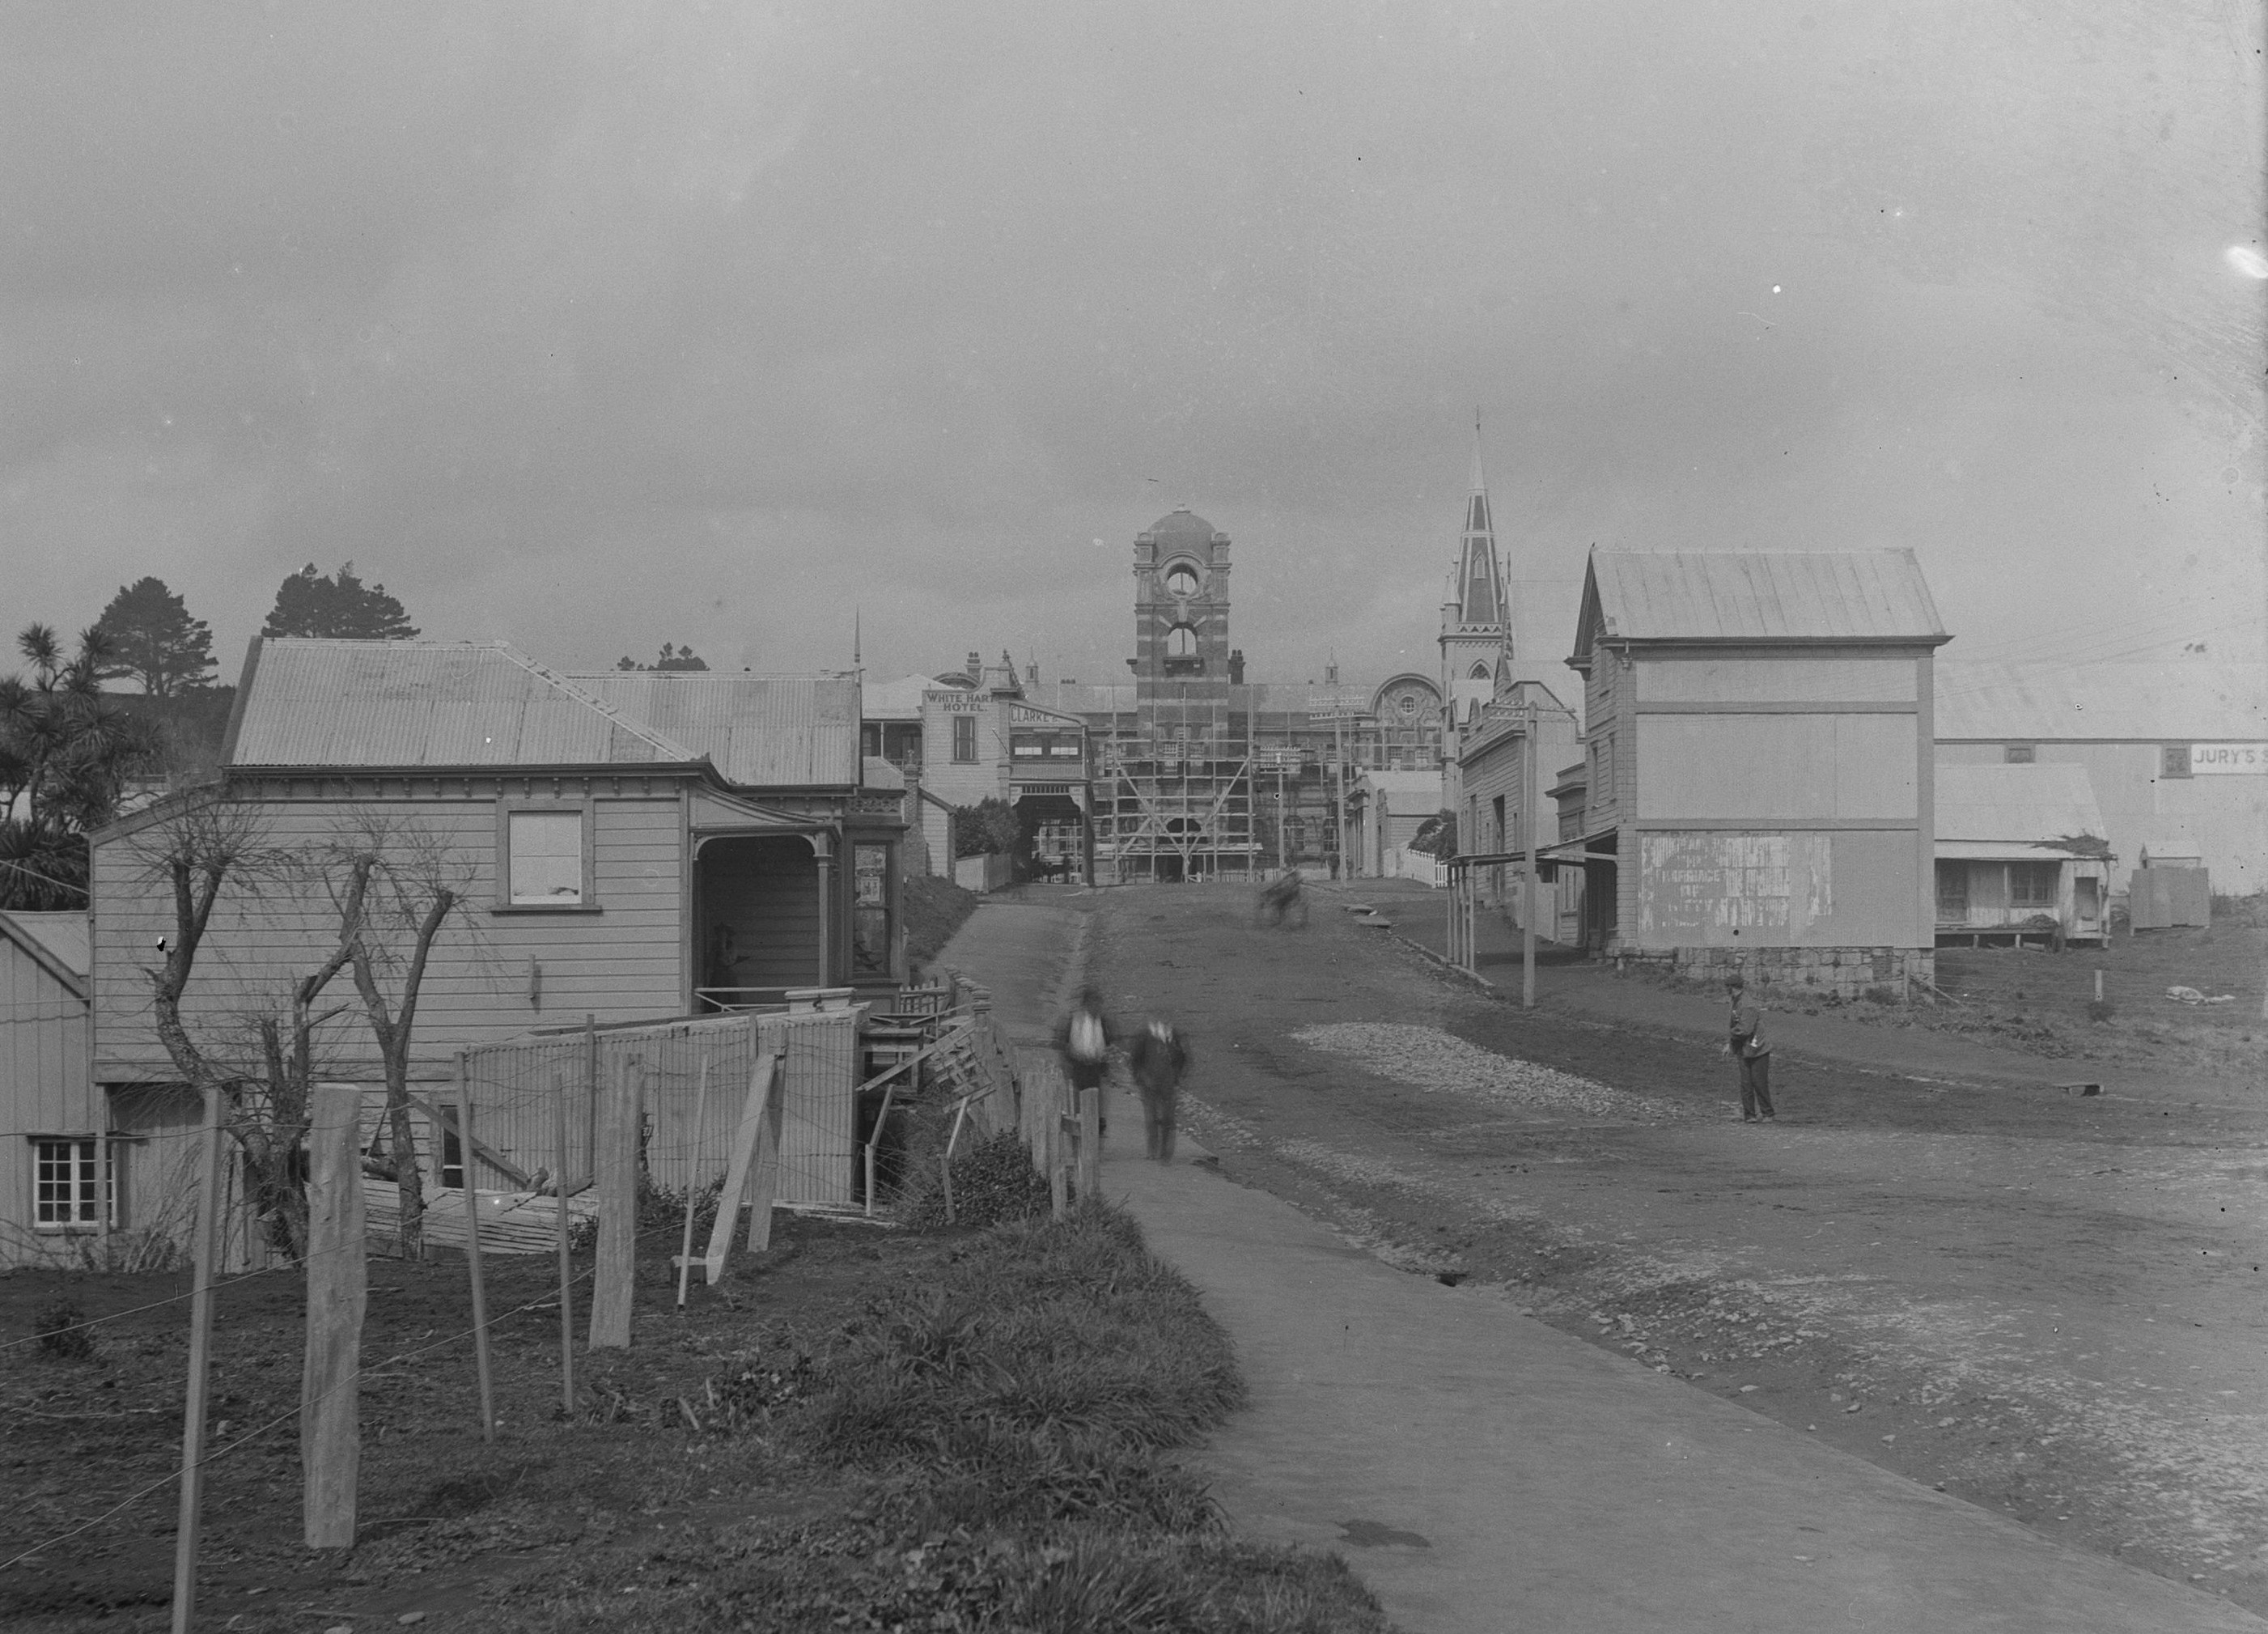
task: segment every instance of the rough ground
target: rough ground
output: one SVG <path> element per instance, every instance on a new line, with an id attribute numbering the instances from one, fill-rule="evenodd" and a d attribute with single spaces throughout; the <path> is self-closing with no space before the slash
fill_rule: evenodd
<path id="1" fill-rule="evenodd" d="M 787 1484 L 755 1440 L 704 1437 L 685 1417 L 711 1413 L 708 1384 L 770 1366 L 779 1335 L 848 1319 L 884 1275 L 948 1246 L 946 1240 L 782 1216 L 767 1254 L 737 1259 L 718 1289 L 699 1288 L 687 1316 L 674 1313 L 673 1230 L 651 1233 L 640 1261 L 635 1349 L 593 1355 L 580 1352 L 587 1276 L 576 1285 L 578 1418 L 560 1415 L 555 1263 L 546 1256 L 488 1258 L 499 1443 L 481 1445 L 465 1266 L 453 1253 L 431 1263 L 372 1259 L 364 1354 L 359 1546 L 349 1553 L 303 1549 L 298 1425 L 304 1283 L 288 1272 L 243 1276 L 218 1290 L 212 1382 L 214 1460 L 208 1468 L 198 1614 L 201 1627 L 314 1629 L 420 1612 L 451 1620 L 484 1611 L 509 1622 L 514 1579 L 645 1544 L 667 1529 L 765 1512 L 768 1503 L 813 1514 L 843 1502 L 832 1487 Z M 0 1284 L 0 1564 L 48 1543 L 0 1571 L 0 1626 L 17 1630 L 165 1627 L 171 1586 L 187 1335 L 188 1274 L 128 1277 L 16 1272 Z M 58 1360 L 29 1342 L 38 1310 L 61 1295 L 99 1319 L 92 1359 Z M 784 1401 L 797 1388 L 792 1370 L 777 1388 Z"/>
<path id="2" fill-rule="evenodd" d="M 2169 1075 L 2087 1099 L 2047 1086 L 1965 1084 L 1800 1060 L 1776 1071 L 1777 1125 L 1739 1124 L 1727 1063 L 1693 1035 L 1519 1009 L 1476 991 L 1320 898 L 1308 931 L 1258 929 L 1241 888 L 1126 890 L 1100 896 L 1094 954 L 1115 1010 L 1169 1012 L 1191 1030 L 1200 1055 L 1189 1127 L 1235 1179 L 1283 1194 L 1412 1272 L 1485 1283 L 1541 1316 L 1913 1477 L 2008 1512 L 2060 1539 L 2268 1608 L 2268 1441 L 2257 1192 L 2268 1170 L 2268 1125 L 2253 1083 Z"/>

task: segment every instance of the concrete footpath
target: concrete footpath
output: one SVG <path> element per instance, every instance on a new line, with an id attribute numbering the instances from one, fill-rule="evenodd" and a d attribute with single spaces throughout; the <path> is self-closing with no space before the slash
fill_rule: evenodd
<path id="1" fill-rule="evenodd" d="M 1226 1512 L 1250 1536 L 1343 1549 L 1409 1634 L 1522 1630 L 1643 1631 L 2036 1630 L 2040 1634 L 2268 1630 L 2268 1623 L 2183 1586 L 2058 1545 L 2005 1518 L 1927 1489 L 1529 1319 L 1493 1290 L 1451 1288 L 1388 1268 L 1270 1195 L 1226 1181 L 1187 1139 L 1174 1165 L 1151 1165 L 1123 1133 L 1105 1151 L 1105 1191 L 1138 1216 L 1154 1250 L 1189 1276 L 1237 1344 L 1253 1400 L 1202 1452 Z M 986 905 L 939 959 L 993 987 L 997 1011 L 1012 1033 L 1044 1038 L 1056 1004 L 1077 974 L 1080 914 L 1075 903 Z M 1115 1131 L 1139 1130 L 1139 1108 L 1121 1091 L 1111 1111 Z"/>

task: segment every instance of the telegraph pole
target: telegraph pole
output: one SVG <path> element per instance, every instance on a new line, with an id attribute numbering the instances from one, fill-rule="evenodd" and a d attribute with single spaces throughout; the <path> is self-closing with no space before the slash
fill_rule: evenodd
<path id="1" fill-rule="evenodd" d="M 1535 972 L 1536 899 L 1535 896 L 1537 833 L 1535 782 L 1537 761 L 1535 706 L 1531 701 L 1525 710 L 1525 763 L 1522 784 L 1522 826 L 1527 830 L 1523 852 L 1523 928 L 1522 1008 L 1533 1009 L 1535 1002 Z"/>

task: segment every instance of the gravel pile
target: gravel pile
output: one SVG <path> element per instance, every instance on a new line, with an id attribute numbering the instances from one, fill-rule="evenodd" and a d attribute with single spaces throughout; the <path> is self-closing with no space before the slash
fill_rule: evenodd
<path id="1" fill-rule="evenodd" d="M 1309 1026 L 1291 1034 L 1297 1042 L 1351 1058 L 1374 1073 L 1426 1091 L 1460 1095 L 1484 1102 L 1620 1120 L 1660 1121 L 1692 1119 L 1701 1114 L 1679 1103 L 1622 1090 L 1484 1049 L 1436 1028 L 1406 1024 L 1344 1023 Z"/>

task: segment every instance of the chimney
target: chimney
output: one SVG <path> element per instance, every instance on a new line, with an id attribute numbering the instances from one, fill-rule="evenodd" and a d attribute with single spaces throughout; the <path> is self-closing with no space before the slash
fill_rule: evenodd
<path id="1" fill-rule="evenodd" d="M 983 666 L 981 653 L 972 650 L 968 654 L 966 669 L 972 680 L 981 679 Z"/>
<path id="2" fill-rule="evenodd" d="M 1244 680 L 1245 659 L 1241 649 L 1232 649 L 1228 660 L 1228 678 L 1231 685 L 1242 684 Z"/>

